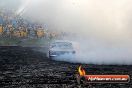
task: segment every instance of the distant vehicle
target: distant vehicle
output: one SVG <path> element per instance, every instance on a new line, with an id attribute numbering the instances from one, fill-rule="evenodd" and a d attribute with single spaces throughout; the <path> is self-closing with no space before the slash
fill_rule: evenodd
<path id="1" fill-rule="evenodd" d="M 69 41 L 61 40 L 57 40 L 53 42 L 50 44 L 47 54 L 47 57 L 50 58 L 54 58 L 57 57 L 55 58 L 65 55 L 70 55 L 68 56 L 72 55 L 75 55 L 76 51 L 75 51 L 73 43 Z"/>

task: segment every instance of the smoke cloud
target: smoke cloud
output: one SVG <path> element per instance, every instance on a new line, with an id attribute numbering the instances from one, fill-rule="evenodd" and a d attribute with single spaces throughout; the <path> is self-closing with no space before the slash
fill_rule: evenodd
<path id="1" fill-rule="evenodd" d="M 100 64 L 132 64 L 132 29 L 131 31 L 132 19 L 131 15 L 132 13 L 132 7 L 131 5 L 132 1 L 130 0 L 28 0 L 28 4 L 24 2 L 27 2 L 27 0 L 23 0 L 17 11 L 19 11 L 23 7 L 24 11 L 23 16 L 30 19 L 46 24 L 47 24 L 49 30 L 58 30 L 76 34 L 76 36 L 73 35 L 72 37 L 67 37 L 67 39 L 71 39 L 79 43 L 80 47 L 79 53 L 77 54 L 77 58 L 68 60 L 68 61 L 75 62 L 87 63 Z M 66 60 L 68 59 L 63 59 Z"/>

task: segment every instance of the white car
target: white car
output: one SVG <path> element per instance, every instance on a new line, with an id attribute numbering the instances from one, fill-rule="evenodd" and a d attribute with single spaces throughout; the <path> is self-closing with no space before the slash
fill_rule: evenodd
<path id="1" fill-rule="evenodd" d="M 52 42 L 49 47 L 47 54 L 47 57 L 50 58 L 55 58 L 67 55 L 71 56 L 69 55 L 75 55 L 76 51 L 75 50 L 72 42 L 68 41 L 61 40 L 57 40 L 53 42 Z"/>

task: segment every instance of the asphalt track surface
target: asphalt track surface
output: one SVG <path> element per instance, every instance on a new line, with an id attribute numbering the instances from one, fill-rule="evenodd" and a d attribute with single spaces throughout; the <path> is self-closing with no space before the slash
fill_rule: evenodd
<path id="1" fill-rule="evenodd" d="M 104 83 L 98 84 L 88 84 L 87 86 L 79 85 L 78 85 L 76 81 L 75 74 L 77 73 L 77 69 L 80 64 L 81 63 L 71 63 L 59 61 L 52 60 L 47 58 L 46 57 L 45 53 L 39 52 L 36 50 L 39 48 L 34 47 L 30 47 L 12 46 L 1 46 L 0 49 L 0 88 L 132 88 L 132 82 L 119 84 L 121 83 L 113 84 L 108 84 Z M 126 74 L 130 75 L 131 78 L 132 76 L 132 66 L 130 65 L 119 65 L 121 66 L 115 65 L 98 65 L 86 64 L 82 64 L 83 68 L 84 67 L 88 74 Z"/>

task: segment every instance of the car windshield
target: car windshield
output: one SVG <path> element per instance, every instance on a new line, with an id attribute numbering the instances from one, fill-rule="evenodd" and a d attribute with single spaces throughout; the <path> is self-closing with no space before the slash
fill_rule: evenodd
<path id="1" fill-rule="evenodd" d="M 68 49 L 72 49 L 73 47 L 72 48 L 72 43 L 64 42 L 56 42 L 51 44 L 51 48 L 57 48 Z"/>

